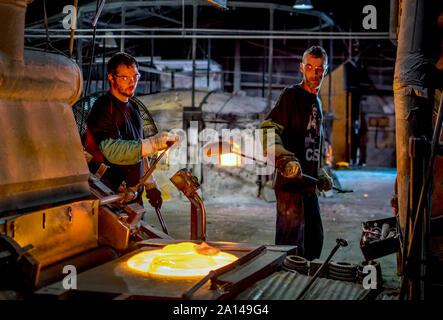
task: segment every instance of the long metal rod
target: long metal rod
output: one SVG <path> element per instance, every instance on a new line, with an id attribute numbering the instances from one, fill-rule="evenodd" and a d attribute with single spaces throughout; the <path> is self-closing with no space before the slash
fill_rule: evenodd
<path id="1" fill-rule="evenodd" d="M 189 290 L 183 293 L 183 298 L 188 300 L 191 299 L 192 295 L 208 281 L 217 277 L 231 270 L 240 265 L 242 265 L 256 257 L 266 249 L 266 246 L 262 246 L 250 252 L 244 256 L 240 258 L 234 262 L 224 267 L 218 269 L 214 271 L 212 269 L 208 274 L 208 275 L 203 278 L 195 285 Z"/>
<path id="2" fill-rule="evenodd" d="M 161 159 L 166 153 L 172 145 L 170 145 L 160 154 L 145 174 L 135 186 L 128 188 L 135 192 L 137 191 L 140 186 L 140 185 L 144 184 L 151 175 L 154 170 L 155 170 L 156 166 Z"/>
<path id="3" fill-rule="evenodd" d="M 186 29 L 178 28 L 105 28 L 103 29 L 97 29 L 97 33 L 104 32 L 123 32 L 121 31 L 130 32 L 172 32 L 183 33 L 181 32 L 192 33 L 207 32 L 212 33 L 243 34 L 254 34 L 269 35 L 273 34 L 290 35 L 298 35 L 313 36 L 317 35 L 332 36 L 339 36 L 343 35 L 352 36 L 385 36 L 390 34 L 387 32 L 349 32 L 345 31 L 341 32 L 324 31 L 326 32 L 316 31 L 311 32 L 309 31 L 298 31 L 276 30 L 258 30 L 236 29 L 222 29 L 200 28 L 184 28 Z M 26 28 L 25 32 L 46 32 L 46 29 Z M 49 27 L 48 32 L 67 33 L 70 31 L 64 29 L 50 29 Z M 80 33 L 87 32 L 91 32 L 93 29 L 84 29 L 80 28 L 75 31 Z"/>
<path id="4" fill-rule="evenodd" d="M 96 35 L 96 38 L 103 39 L 101 38 L 118 39 L 124 38 L 127 39 L 148 39 L 152 38 L 159 39 L 263 39 L 286 40 L 306 40 L 307 38 L 314 39 L 321 39 L 344 40 L 350 39 L 361 40 L 371 40 L 388 39 L 387 36 L 278 36 L 256 35 L 148 35 L 139 35 Z M 25 34 L 23 38 L 34 39 L 45 39 L 46 37 L 44 34 L 34 35 Z M 51 39 L 69 39 L 71 35 L 51 35 Z M 92 39 L 93 35 L 77 35 L 76 39 Z"/>
<path id="5" fill-rule="evenodd" d="M 96 27 L 97 23 L 105 4 L 105 0 L 101 0 L 96 10 L 96 12 L 92 22 L 92 26 L 95 27 Z"/>
<path id="6" fill-rule="evenodd" d="M 125 39 L 126 39 L 125 35 L 125 31 L 121 31 L 121 35 L 122 35 L 120 43 L 120 51 L 123 52 L 124 52 L 125 48 Z M 122 9 L 121 16 L 121 24 L 124 26 L 126 23 L 126 7 L 124 6 L 122 6 L 121 11 Z"/>
<path id="7" fill-rule="evenodd" d="M 192 93 L 191 100 L 191 107 L 195 108 L 195 83 L 196 65 L 196 61 L 195 63 L 196 57 L 196 45 L 197 45 L 196 41 L 197 39 L 193 37 L 192 40 L 192 88 L 191 95 Z M 197 10 L 198 8 L 196 3 L 194 1 L 193 8 L 193 28 L 195 29 L 197 25 Z"/>
<path id="8" fill-rule="evenodd" d="M 208 39 L 208 43 L 207 58 L 207 88 L 211 87 L 210 86 L 210 76 L 211 58 L 211 39 Z"/>
<path id="9" fill-rule="evenodd" d="M 268 70 L 268 91 L 267 98 L 266 111 L 268 112 L 272 107 L 271 108 L 272 98 L 272 87 L 273 83 L 272 79 L 273 61 L 273 39 L 269 39 L 268 56 L 268 66 L 267 64 Z M 269 25 L 269 29 L 271 32 L 274 28 L 274 10 L 271 8 L 269 11 L 270 18 Z"/>
<path id="10" fill-rule="evenodd" d="M 197 209 L 198 213 L 201 216 L 197 217 L 200 219 L 197 221 L 201 221 L 201 234 L 199 235 L 202 240 L 206 241 L 206 236 L 207 238 L 206 231 L 206 209 L 204 204 L 202 200 L 196 192 L 193 198 L 197 201 L 198 205 Z"/>
<path id="11" fill-rule="evenodd" d="M 269 165 L 273 167 L 278 169 L 283 170 L 283 168 L 279 167 L 276 166 L 261 160 L 259 160 L 253 157 L 247 156 L 246 155 L 241 153 L 235 152 L 231 150 L 231 153 L 242 156 L 243 157 L 248 158 L 264 166 Z M 301 177 L 312 182 L 316 184 L 319 183 L 319 179 L 313 177 L 309 175 L 302 173 Z M 353 192 L 353 190 L 347 190 L 343 189 L 333 186 L 332 189 L 343 193 L 349 192 Z"/>
<path id="12" fill-rule="evenodd" d="M 333 60 L 333 41 L 331 40 L 329 40 L 329 52 L 328 59 L 329 57 L 328 65 L 329 63 L 328 72 L 328 115 L 333 112 L 332 105 L 332 80 Z M 331 29 L 332 31 L 332 26 Z"/>
<path id="13" fill-rule="evenodd" d="M 105 63 L 106 57 L 106 39 L 103 39 L 103 44 L 102 61 L 102 73 L 103 77 L 102 82 L 102 91 L 106 91 L 106 81 L 107 75 L 105 65 L 107 64 Z"/>
<path id="14" fill-rule="evenodd" d="M 348 245 L 346 241 L 347 240 L 340 239 L 336 239 L 337 243 L 335 247 L 333 248 L 331 252 L 327 258 L 316 272 L 309 282 L 299 294 L 296 299 L 296 300 L 300 300 L 312 285 L 316 279 L 320 276 L 322 271 L 324 270 L 335 253 L 341 246 L 346 246 Z"/>
<path id="15" fill-rule="evenodd" d="M 95 45 L 97 26 L 96 22 L 98 21 L 99 17 L 99 8 L 100 4 L 99 0 L 97 0 L 96 3 L 96 18 L 95 16 L 93 23 L 92 21 L 93 26 L 92 33 L 93 33 L 92 38 L 92 50 L 89 63 L 87 80 L 86 83 L 84 94 L 83 96 L 85 97 L 88 95 L 89 91 L 90 83 L 91 79 L 92 67 L 93 62 L 95 59 Z M 84 111 L 82 114 L 82 124 L 83 122 Z"/>
<path id="16" fill-rule="evenodd" d="M 156 213 L 160 223 L 163 231 L 165 234 L 169 234 L 167 229 L 166 224 L 160 211 L 159 208 L 155 208 Z"/>
<path id="17" fill-rule="evenodd" d="M 74 42 L 74 36 L 76 25 L 77 16 L 78 0 L 74 0 L 75 15 L 73 17 L 70 34 L 69 52 L 69 56 L 72 57 L 73 48 Z"/>
<path id="18" fill-rule="evenodd" d="M 262 75 L 262 98 L 266 97 L 265 96 L 265 90 L 266 72 L 266 46 L 267 42 L 268 41 L 264 40 L 263 51 L 263 62 Z"/>
<path id="19" fill-rule="evenodd" d="M 116 195 L 111 195 L 100 199 L 100 206 L 110 204 L 119 201 L 123 198 L 123 196 L 119 194 L 114 194 Z"/>
<path id="20" fill-rule="evenodd" d="M 141 184 L 143 184 L 149 177 L 155 169 L 158 163 L 165 154 L 166 152 L 170 147 L 170 146 L 164 150 L 151 166 L 145 174 L 140 180 L 136 186 L 128 188 L 132 191 L 136 192 Z M 114 194 L 116 195 L 111 195 L 104 198 L 100 199 L 100 205 L 104 205 L 112 203 L 119 201 L 124 198 L 124 195 L 120 194 Z M 161 218 L 160 223 L 162 223 L 162 219 Z"/>

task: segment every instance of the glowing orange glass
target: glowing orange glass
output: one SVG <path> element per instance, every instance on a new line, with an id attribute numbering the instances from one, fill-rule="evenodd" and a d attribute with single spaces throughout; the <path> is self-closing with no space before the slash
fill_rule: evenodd
<path id="1" fill-rule="evenodd" d="M 216 248 L 210 246 L 205 243 L 199 244 L 188 242 L 183 243 L 167 245 L 160 250 L 144 251 L 133 256 L 127 262 L 129 268 L 154 275 L 177 277 L 190 277 L 203 276 L 207 274 L 212 270 L 218 269 L 233 262 L 239 258 L 231 254 L 223 252 Z"/>

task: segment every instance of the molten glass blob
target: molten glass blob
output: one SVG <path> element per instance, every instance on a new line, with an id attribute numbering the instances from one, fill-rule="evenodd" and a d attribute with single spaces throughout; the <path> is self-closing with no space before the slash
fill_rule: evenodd
<path id="1" fill-rule="evenodd" d="M 204 242 L 200 245 L 189 242 L 183 242 L 183 243 L 167 245 L 160 250 L 146 251 L 136 254 L 127 261 L 127 265 L 133 269 L 155 275 L 178 277 L 188 277 L 203 276 L 207 274 L 212 270 L 218 269 L 233 262 L 239 258 L 231 254 L 223 252 L 216 248 L 210 246 Z"/>

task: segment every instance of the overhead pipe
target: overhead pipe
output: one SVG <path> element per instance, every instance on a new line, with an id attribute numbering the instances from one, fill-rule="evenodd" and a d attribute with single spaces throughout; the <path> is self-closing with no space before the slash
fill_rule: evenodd
<path id="1" fill-rule="evenodd" d="M 229 34 L 236 34 L 240 35 L 245 34 L 257 34 L 261 35 L 272 34 L 290 35 L 313 36 L 339 36 L 343 35 L 350 36 L 362 36 L 366 35 L 373 36 L 387 36 L 390 32 L 368 32 L 346 31 L 309 31 L 305 30 L 301 31 L 285 30 L 260 30 L 238 29 L 226 29 L 204 28 L 162 28 L 140 27 L 135 27 L 125 28 L 118 27 L 114 28 L 109 28 L 97 29 L 97 32 L 102 32 L 106 33 L 111 32 L 119 32 L 123 31 L 132 32 L 174 32 L 183 34 L 184 33 L 196 33 L 200 32 L 204 34 L 220 33 Z M 41 33 L 46 32 L 46 29 L 28 28 L 24 30 L 31 32 L 39 32 Z M 48 29 L 48 32 L 63 33 L 69 32 L 66 29 Z M 91 32 L 93 29 L 78 28 L 75 32 Z M 116 35 L 110 35 L 108 36 L 114 38 Z M 98 24 L 104 24 L 103 22 L 98 21 Z M 112 26 L 112 24 L 106 24 L 108 26 Z"/>
<path id="2" fill-rule="evenodd" d="M 260 39 L 298 40 L 296 39 L 306 40 L 307 36 L 310 40 L 319 39 L 346 40 L 352 39 L 365 40 L 377 40 L 388 39 L 388 33 L 382 34 L 372 35 L 368 33 L 364 35 L 334 35 L 330 36 L 326 35 L 228 35 L 230 34 L 222 35 L 212 35 L 208 34 L 202 35 L 154 35 L 150 34 L 124 35 L 97 35 L 96 38 L 99 39 L 107 38 L 112 39 L 119 39 L 123 38 L 128 39 L 230 39 L 228 40 L 237 39 Z M 44 39 L 47 37 L 43 34 L 27 34 L 24 38 Z M 69 39 L 70 35 L 52 35 L 51 38 L 62 39 Z M 76 39 L 92 39 L 93 35 L 77 35 Z"/>

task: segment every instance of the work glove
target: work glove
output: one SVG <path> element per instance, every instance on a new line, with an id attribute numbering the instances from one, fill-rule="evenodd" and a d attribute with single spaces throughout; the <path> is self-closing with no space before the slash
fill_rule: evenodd
<path id="1" fill-rule="evenodd" d="M 283 177 L 288 178 L 295 178 L 300 177 L 302 176 L 302 172 L 300 163 L 296 160 L 292 160 L 290 161 L 285 164 L 284 169 L 281 174 L 282 174 Z"/>
<path id="2" fill-rule="evenodd" d="M 155 188 L 147 189 L 146 190 L 146 197 L 153 208 L 160 209 L 162 205 L 163 200 L 162 199 L 160 190 L 154 187 Z"/>
<path id="3" fill-rule="evenodd" d="M 318 171 L 318 176 L 319 182 L 317 185 L 317 189 L 318 187 L 319 191 L 327 191 L 331 190 L 333 186 L 333 182 L 332 178 L 328 175 L 325 169 L 321 168 L 319 168 Z"/>
<path id="4" fill-rule="evenodd" d="M 166 132 L 161 132 L 149 138 L 142 140 L 142 150 L 141 148 L 142 157 L 150 156 L 176 143 L 180 139 L 177 135 Z"/>

